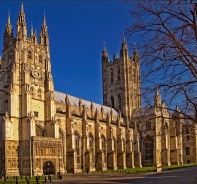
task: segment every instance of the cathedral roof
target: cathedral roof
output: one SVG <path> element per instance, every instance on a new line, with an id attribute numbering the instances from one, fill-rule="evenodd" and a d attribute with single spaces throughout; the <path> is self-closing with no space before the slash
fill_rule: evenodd
<path id="1" fill-rule="evenodd" d="M 133 117 L 136 118 L 134 117 L 139 117 L 153 115 L 155 112 L 154 107 L 149 106 L 147 107 L 146 107 L 134 110 Z"/>
<path id="2" fill-rule="evenodd" d="M 55 100 L 61 102 L 65 102 L 66 94 L 68 98 L 71 105 L 73 105 L 78 106 L 79 104 L 79 100 L 81 99 L 82 105 L 85 105 L 87 109 L 90 109 L 91 105 L 91 102 L 94 106 L 94 109 L 100 111 L 103 106 L 104 113 L 110 113 L 111 109 L 113 110 L 113 115 L 118 116 L 118 112 L 114 109 L 110 107 L 99 104 L 89 101 L 83 99 L 69 95 L 61 92 L 55 91 L 54 92 Z"/>

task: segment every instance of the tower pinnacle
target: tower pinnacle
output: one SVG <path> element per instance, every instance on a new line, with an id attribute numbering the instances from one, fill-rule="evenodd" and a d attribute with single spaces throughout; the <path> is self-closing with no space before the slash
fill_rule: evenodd
<path id="1" fill-rule="evenodd" d="M 5 31 L 7 34 L 11 36 L 12 32 L 12 26 L 10 22 L 10 14 L 8 14 L 8 18 Z"/>
<path id="2" fill-rule="evenodd" d="M 104 48 L 102 52 L 102 60 L 105 61 L 103 60 L 108 61 L 108 55 L 106 47 L 105 42 L 103 42 Z"/>
<path id="3" fill-rule="evenodd" d="M 49 46 L 48 29 L 47 31 L 46 18 L 45 13 L 44 11 L 43 23 L 41 27 L 40 39 L 40 43 L 45 46 Z"/>
<path id="4" fill-rule="evenodd" d="M 27 31 L 25 19 L 25 15 L 24 10 L 23 3 L 21 3 L 21 6 L 18 18 L 17 25 L 17 38 L 20 39 L 26 39 L 27 35 Z"/>

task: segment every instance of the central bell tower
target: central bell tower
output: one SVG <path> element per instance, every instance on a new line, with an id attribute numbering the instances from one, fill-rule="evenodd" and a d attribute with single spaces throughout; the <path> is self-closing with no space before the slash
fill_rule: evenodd
<path id="1" fill-rule="evenodd" d="M 103 104 L 109 106 L 121 112 L 123 117 L 127 120 L 131 119 L 133 111 L 141 107 L 141 100 L 140 77 L 140 63 L 138 53 L 136 48 L 134 48 L 133 56 L 129 57 L 127 44 L 124 37 L 120 51 L 120 57 L 114 55 L 112 61 L 109 61 L 107 50 L 104 44 L 104 49 L 102 53 L 102 65 L 103 99 Z"/>

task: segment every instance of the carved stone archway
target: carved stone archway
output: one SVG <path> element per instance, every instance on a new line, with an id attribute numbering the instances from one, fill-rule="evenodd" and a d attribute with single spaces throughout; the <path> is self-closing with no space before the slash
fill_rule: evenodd
<path id="1" fill-rule="evenodd" d="M 55 174 L 55 169 L 54 164 L 50 161 L 46 161 L 43 166 L 43 173 L 44 175 L 48 175 Z"/>

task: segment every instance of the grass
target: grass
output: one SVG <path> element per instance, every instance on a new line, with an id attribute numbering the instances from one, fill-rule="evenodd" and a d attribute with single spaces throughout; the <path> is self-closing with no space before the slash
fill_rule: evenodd
<path id="1" fill-rule="evenodd" d="M 123 169 L 113 170 L 109 170 L 103 171 L 103 172 L 104 173 L 118 173 L 133 174 L 147 173 L 152 172 L 157 172 L 157 167 L 143 167 L 139 168 L 131 168 Z M 169 166 L 165 166 L 161 167 L 165 169 L 165 171 L 166 171 L 178 169 L 188 167 L 197 166 L 197 163 L 192 163 L 188 164 L 174 165 Z M 98 171 L 97 171 L 94 173 L 97 173 L 99 172 Z M 102 173 L 102 170 L 101 172 L 100 170 L 99 173 L 101 173 Z"/>
<path id="2" fill-rule="evenodd" d="M 120 173 L 131 174 L 146 173 L 151 172 L 155 172 L 157 171 L 157 167 L 141 167 L 136 168 L 130 168 L 124 169 L 112 170 L 108 170 L 102 172 L 106 173 Z M 95 173 L 97 172 L 98 174 L 98 172 L 97 170 Z M 100 174 L 102 171 L 99 172 Z"/>
<path id="3" fill-rule="evenodd" d="M 169 170 L 167 171 L 171 170 L 183 168 L 188 167 L 197 166 L 197 163 L 191 163 L 187 164 L 176 165 L 166 166 L 162 167 L 167 169 L 165 170 Z"/>

